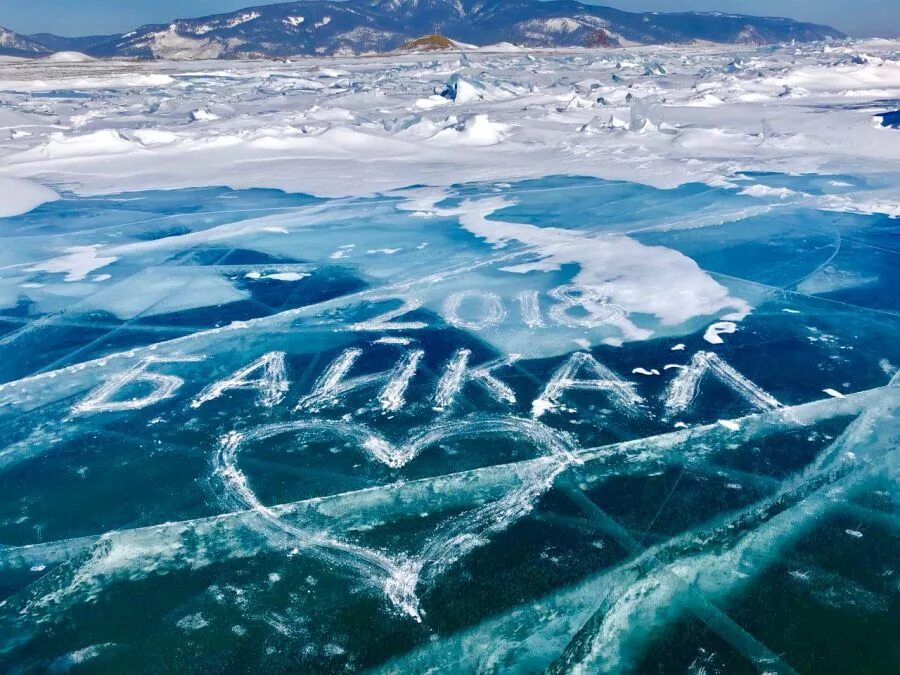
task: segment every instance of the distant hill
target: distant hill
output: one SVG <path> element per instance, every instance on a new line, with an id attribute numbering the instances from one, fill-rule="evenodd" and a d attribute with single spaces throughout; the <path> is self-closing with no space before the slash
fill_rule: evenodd
<path id="1" fill-rule="evenodd" d="M 430 34 L 406 42 L 400 46 L 400 51 L 444 51 L 448 50 L 459 49 L 459 45 L 445 36 L 437 34 Z"/>
<path id="2" fill-rule="evenodd" d="M 30 57 L 44 55 L 53 51 L 42 44 L 33 40 L 28 37 L 0 27 L 0 55 Z"/>
<path id="3" fill-rule="evenodd" d="M 79 37 L 74 38 L 62 37 L 47 33 L 40 33 L 26 36 L 31 40 L 45 47 L 49 50 L 54 52 L 63 51 L 72 51 L 87 52 L 98 45 L 118 40 L 121 36 L 119 35 L 110 35 Z"/>
<path id="4" fill-rule="evenodd" d="M 343 2 L 309 0 L 249 8 L 225 14 L 176 20 L 166 24 L 148 25 L 121 36 L 67 39 L 51 35 L 19 36 L 6 30 L 0 40 L 0 53 L 22 55 L 62 50 L 79 51 L 96 56 L 127 56 L 145 58 L 206 58 L 279 57 L 297 55 L 387 52 L 438 29 L 441 34 L 459 42 L 482 45 L 510 42 L 533 47 L 614 46 L 626 44 L 685 43 L 700 40 L 722 43 L 753 44 L 839 39 L 847 36 L 830 27 L 779 18 L 766 18 L 720 13 L 634 13 L 567 0 L 544 2 L 536 0 L 350 0 Z"/>

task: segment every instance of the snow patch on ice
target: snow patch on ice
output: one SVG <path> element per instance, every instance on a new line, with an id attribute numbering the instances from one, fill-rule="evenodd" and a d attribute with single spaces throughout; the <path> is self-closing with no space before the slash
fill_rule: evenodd
<path id="1" fill-rule="evenodd" d="M 751 311 L 747 301 L 730 296 L 728 290 L 716 282 L 691 259 L 672 249 L 659 246 L 648 246 L 626 236 L 611 234 L 596 236 L 572 230 L 508 222 L 490 216 L 513 204 L 501 198 L 464 202 L 457 211 L 463 227 L 496 247 L 502 247 L 514 241 L 525 244 L 539 256 L 538 261 L 511 265 L 502 269 L 507 272 L 523 274 L 535 271 L 555 271 L 565 265 L 578 264 L 579 270 L 573 281 L 607 298 L 609 304 L 624 311 L 620 316 L 610 315 L 607 323 L 618 328 L 626 340 L 643 340 L 652 336 L 655 331 L 637 326 L 628 315 L 647 315 L 655 317 L 662 326 L 675 326 L 700 316 L 707 316 L 728 308 L 745 313 Z"/>
<path id="2" fill-rule="evenodd" d="M 65 274 L 65 282 L 76 282 L 84 279 L 93 272 L 115 262 L 118 258 L 114 256 L 104 256 L 100 254 L 100 245 L 87 245 L 83 246 L 75 246 L 64 249 L 64 255 L 32 265 L 25 271 L 34 272 L 41 272 Z"/>
<path id="3" fill-rule="evenodd" d="M 29 212 L 43 204 L 58 200 L 60 196 L 51 189 L 28 180 L 13 178 L 0 177 L 0 218 L 15 216 Z"/>

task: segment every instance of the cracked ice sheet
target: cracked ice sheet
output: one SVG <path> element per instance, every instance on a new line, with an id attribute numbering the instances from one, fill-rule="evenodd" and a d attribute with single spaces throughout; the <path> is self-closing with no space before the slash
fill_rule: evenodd
<path id="1" fill-rule="evenodd" d="M 0 568 L 13 569 L 24 564 L 43 569 L 74 555 L 71 562 L 57 575 L 67 586 L 51 591 L 50 577 L 11 603 L 13 608 L 26 601 L 39 623 L 47 619 L 44 614 L 92 596 L 113 578 L 142 579 L 158 573 L 170 573 L 182 567 L 200 568 L 228 559 L 255 555 L 266 548 L 292 546 L 295 539 L 283 543 L 241 535 L 254 516 L 246 511 L 223 516 L 109 534 L 95 543 L 87 538 L 8 550 L 0 553 Z M 338 531 L 365 528 L 375 513 L 381 525 L 409 517 L 424 508 L 434 511 L 451 510 L 499 497 L 516 484 L 532 482 L 542 463 L 539 459 L 514 464 L 479 469 L 472 472 L 417 481 L 276 507 L 273 512 L 296 528 L 308 523 Z M 713 426 L 610 446 L 579 451 L 579 474 L 588 474 L 592 482 L 627 474 L 638 475 L 671 462 L 699 463 L 719 448 L 735 447 L 733 435 Z M 744 419 L 742 441 L 749 442 L 798 426 L 814 425 L 830 418 L 856 414 L 882 401 L 888 391 L 882 388 L 839 401 L 828 400 Z M 39 592 L 50 592 L 50 597 L 35 596 Z"/>
<path id="2" fill-rule="evenodd" d="M 11 238 L 31 261 L 24 266 L 12 252 L 6 254 L 14 273 L 3 280 L 11 304 L 26 297 L 40 313 L 64 312 L 65 320 L 76 320 L 98 309 L 124 319 L 176 313 L 193 308 L 233 305 L 260 297 L 253 289 L 282 274 L 297 274 L 296 259 L 311 260 L 322 266 L 344 266 L 370 279 L 372 297 L 416 298 L 446 321 L 472 331 L 501 351 L 531 358 L 567 353 L 575 345 L 612 344 L 686 334 L 728 316 L 732 323 L 769 294 L 762 288 L 738 283 L 736 277 L 771 283 L 771 274 L 792 272 L 799 292 L 830 290 L 803 282 L 821 276 L 866 279 L 870 297 L 890 298 L 879 289 L 891 286 L 897 273 L 887 257 L 873 270 L 875 246 L 842 241 L 829 214 L 798 205 L 782 208 L 778 221 L 748 209 L 753 200 L 722 189 L 688 186 L 667 192 L 618 183 L 547 179 L 514 185 L 477 185 L 437 191 L 405 190 L 386 198 L 291 207 L 292 198 L 272 196 L 263 210 L 278 210 L 282 201 L 289 214 L 254 217 L 256 198 L 240 192 L 220 194 L 234 210 L 187 222 L 181 215 L 148 218 L 162 233 L 149 239 L 138 221 L 124 233 L 116 227 L 83 232 L 53 231 L 54 236 Z M 196 265 L 187 254 L 194 248 L 251 248 L 261 255 L 287 260 L 270 268 Z M 852 216 L 856 221 L 840 228 L 848 239 L 873 229 L 866 217 Z M 317 288 L 317 278 L 291 278 L 298 289 Z M 152 298 L 147 293 L 156 286 L 163 295 L 180 286 L 176 299 Z M 158 195 L 132 197 L 152 213 Z M 95 209 L 97 203 L 72 200 L 69 210 Z M 259 325 L 259 329 L 293 320 L 292 313 Z M 528 214 L 534 209 L 547 209 L 546 224 Z M 759 241 L 761 227 L 780 248 Z M 776 256 L 789 264 L 759 265 L 761 258 L 773 264 Z M 593 296 L 576 300 L 586 286 Z M 719 244 L 710 248 L 710 228 Z"/>
<path id="3" fill-rule="evenodd" d="M 48 253 L 63 253 L 23 268 L 30 276 L 9 279 L 42 310 L 59 309 L 61 297 L 85 298 L 64 311 L 81 315 L 100 308 L 121 319 L 164 314 L 247 299 L 246 280 L 274 278 L 249 272 L 237 283 L 229 283 L 216 269 L 156 266 L 127 276 L 142 265 L 159 265 L 178 253 L 200 246 L 252 246 L 256 251 L 284 256 L 289 253 L 320 263 L 352 266 L 368 277 L 383 280 L 385 297 L 414 298 L 452 324 L 473 329 L 501 351 L 531 358 L 567 353 L 575 339 L 615 344 L 693 329 L 697 320 L 724 313 L 742 315 L 751 309 L 746 300 L 729 296 L 728 291 L 680 253 L 661 247 L 648 247 L 626 236 L 598 236 L 590 232 L 506 224 L 506 229 L 486 237 L 483 232 L 503 224 L 492 214 L 517 202 L 499 199 L 474 199 L 457 207 L 433 210 L 428 218 L 419 217 L 420 196 L 403 194 L 403 201 L 338 205 L 332 209 L 316 206 L 287 215 L 248 219 L 146 241 L 137 240 L 130 243 L 74 244 L 84 238 L 63 233 L 52 240 Z M 534 340 L 533 323 L 545 320 L 519 316 L 514 304 L 524 302 L 520 292 L 527 287 L 535 313 L 546 311 L 547 298 L 539 299 L 567 280 L 574 292 L 550 297 L 553 329 L 543 324 L 541 340 Z M 496 320 L 476 318 L 484 301 L 503 304 Z M 589 288 L 595 297 L 585 299 L 593 315 L 577 317 L 579 288 Z M 457 229 L 477 235 L 481 241 L 461 241 Z M 450 259 L 455 261 L 451 274 L 437 272 Z M 560 270 L 576 264 L 581 271 L 573 277 Z M 28 243 L 36 256 L 41 240 L 32 238 Z M 640 328 L 628 316 L 647 316 Z M 122 233 L 114 232 L 111 238 L 120 243 Z M 104 235 L 88 234 L 93 242 Z M 729 218 L 726 207 L 720 218 Z"/>
<path id="4" fill-rule="evenodd" d="M 108 89 L 112 64 L 77 65 L 76 81 L 43 82 L 40 97 L 6 91 L 16 108 L 4 113 L 4 173 L 52 182 L 65 199 L 7 220 L 2 250 L 3 368 L 0 468 L 2 542 L 33 547 L 3 548 L 3 589 L 24 589 L 6 601 L 8 654 L 33 653 L 37 670 L 82 653 L 173 669 L 215 643 L 249 664 L 281 654 L 312 669 L 362 669 L 426 644 L 431 634 L 470 629 L 480 621 L 624 563 L 612 608 L 638 577 L 615 544 L 568 510 L 551 484 L 573 455 L 584 461 L 582 492 L 605 503 L 624 533 L 655 551 L 693 538 L 709 518 L 715 534 L 731 509 L 745 514 L 805 470 L 877 390 L 897 369 L 894 222 L 858 212 L 892 213 L 897 181 L 894 132 L 872 126 L 874 79 L 893 97 L 893 45 L 882 44 L 777 50 L 697 48 L 500 56 L 477 53 L 471 72 L 454 57 L 343 60 L 344 74 L 320 72 L 314 59 L 287 67 L 239 63 L 188 73 L 180 63 L 135 66 L 171 77 Z M 110 647 L 87 643 L 65 623 L 146 604 L 146 597 L 162 600 L 148 623 Z M 124 393 L 134 402 L 156 381 L 164 395 L 143 409 L 110 406 L 104 396 L 150 356 L 154 375 Z M 478 95 L 424 111 L 415 105 L 459 70 Z M 601 380 L 569 392 L 555 377 L 575 350 Z M 145 190 L 215 182 L 355 197 L 341 200 L 242 190 Z M 297 407 L 319 388 L 316 407 L 344 388 L 327 384 L 344 363 L 355 389 L 335 410 Z M 609 649 L 625 661 L 646 642 L 641 628 L 612 629 Z M 748 412 L 779 406 L 768 418 L 776 438 L 762 441 Z M 504 366 L 467 383 L 464 361 Z M 664 60 L 670 77 L 642 76 L 647 59 Z M 561 173 L 627 177 L 628 183 L 552 177 Z M 848 523 L 852 541 L 875 539 L 866 524 Z M 383 313 L 418 298 L 422 308 L 386 319 Z M 46 78 L 21 62 L 7 79 Z M 764 544 L 780 530 L 751 517 Z M 664 405 L 672 381 L 684 385 L 672 411 Z M 568 635 L 578 622 L 558 614 L 557 634 Z M 537 421 L 530 417 L 534 400 L 554 403 Z M 526 658 L 556 657 L 531 641 Z M 629 93 L 668 100 L 628 105 Z M 596 285 L 598 298 L 561 287 Z M 662 597 L 682 599 L 665 576 Z M 523 68 L 534 71 L 534 89 L 520 82 Z M 701 568 L 717 568 L 704 549 Z M 630 378 L 636 367 L 659 375 Z M 877 55 L 854 64 L 863 48 Z"/>
<path id="5" fill-rule="evenodd" d="M 411 669 L 479 670 L 487 667 L 508 672 L 544 670 L 550 667 L 550 672 L 618 672 L 635 666 L 654 631 L 679 619 L 684 613 L 697 613 L 707 599 L 727 605 L 728 599 L 778 559 L 779 551 L 794 544 L 824 515 L 880 476 L 896 487 L 900 457 L 896 448 L 898 436 L 897 412 L 900 401 L 896 379 L 868 403 L 863 412 L 807 470 L 761 504 L 641 552 L 634 560 L 554 595 L 485 622 L 473 630 L 446 639 L 387 665 L 383 672 Z M 758 668 L 791 669 L 774 654 L 759 651 L 756 640 L 740 628 L 725 638 Z"/>
<path id="6" fill-rule="evenodd" d="M 291 342 L 289 337 L 280 337 L 273 339 L 273 335 L 265 333 L 252 334 L 248 340 L 245 332 L 238 328 L 224 331 L 217 331 L 198 339 L 205 340 L 212 338 L 212 342 L 207 342 L 204 346 L 211 349 L 218 355 L 223 356 L 227 355 L 227 360 L 220 365 L 216 365 L 216 371 L 224 376 L 236 367 L 242 364 L 251 356 L 246 347 L 262 334 L 266 336 L 265 348 L 276 349 L 281 346 L 278 341 L 283 339 L 290 352 L 297 352 L 297 348 Z M 117 563 L 115 559 L 107 559 L 102 552 L 106 549 L 102 547 L 94 552 L 102 558 L 100 570 L 104 570 L 104 575 L 95 576 L 90 572 L 90 568 L 76 578 L 76 589 L 86 589 L 89 595 L 95 592 L 102 592 L 104 580 L 108 577 L 104 576 L 113 572 Z M 57 373 L 55 378 L 44 378 L 38 381 L 36 390 L 42 397 L 51 389 L 58 385 L 63 386 L 72 386 L 72 382 L 66 382 L 66 377 L 60 377 L 61 373 Z M 134 551 L 121 551 L 124 557 L 119 561 L 125 563 L 124 573 L 126 577 L 138 581 L 144 578 L 145 572 L 142 568 L 136 569 L 129 562 L 129 555 L 133 555 Z M 163 420 L 157 423 L 163 425 L 158 427 L 160 432 L 151 432 L 156 437 L 161 439 L 165 433 L 165 429 L 170 425 L 178 429 L 182 425 L 178 423 L 177 410 L 177 405 L 171 409 L 175 415 L 171 417 L 167 414 L 162 414 Z M 162 564 L 168 559 L 178 556 L 178 551 L 166 552 L 170 544 L 157 542 L 153 546 L 162 547 L 153 549 L 155 553 L 151 556 L 156 563 Z M 223 546 L 226 550 L 237 549 L 238 551 L 245 550 L 248 545 L 253 548 L 252 542 L 248 543 L 242 536 L 237 543 L 227 537 L 223 536 L 216 540 L 216 546 Z M 66 595 L 54 595 L 54 589 L 52 584 L 59 583 L 60 577 L 47 577 L 43 585 L 37 586 L 34 590 L 43 588 L 49 593 L 49 597 L 62 599 Z M 149 423 L 154 419 L 151 415 L 140 418 L 131 417 L 130 424 L 137 423 L 142 426 L 146 422 L 148 430 L 155 427 Z M 188 465 L 184 462 L 168 462 L 162 462 L 172 467 L 178 474 L 185 473 Z M 168 490 L 172 484 L 172 478 L 167 476 L 158 481 L 157 489 Z M 96 424 L 105 424 L 99 419 L 94 422 L 87 423 L 82 420 L 77 422 L 81 427 L 82 432 L 86 432 Z M 119 459 L 132 459 L 128 456 L 123 456 L 124 444 L 118 443 L 110 446 L 116 448 Z M 306 334 L 297 342 L 304 345 L 304 349 L 315 350 L 316 346 L 305 343 L 310 335 Z M 110 372 L 104 364 L 97 364 L 101 378 L 107 376 Z M 251 407 L 245 411 L 250 414 L 246 421 L 252 424 L 252 419 L 255 415 Z M 151 459 L 158 460 L 166 460 L 163 456 L 154 453 L 147 456 Z M 25 631 L 17 631 L 9 633 L 18 637 L 25 635 Z M 229 422 L 236 422 L 233 410 L 229 415 Z M 138 448 L 133 454 L 137 457 L 145 454 Z M 220 556 L 215 553 L 212 557 L 214 563 L 218 563 Z M 458 466 L 461 457 L 457 454 L 453 464 Z M 116 482 L 127 487 L 128 483 L 121 478 Z M 214 377 L 200 377 L 203 384 Z M 186 497 L 191 495 L 190 488 L 183 491 Z M 117 359 L 111 359 L 110 363 L 115 367 Z M 26 445 L 45 445 L 41 443 L 26 443 Z M 533 477 L 526 476 L 525 481 L 533 481 Z M 225 336 L 229 344 L 221 341 L 222 336 Z M 361 527 L 366 528 L 371 525 L 363 522 Z M 200 559 L 195 557 L 194 562 L 200 565 Z M 170 507 L 178 507 L 170 501 L 168 503 Z M 77 385 L 83 388 L 86 384 L 82 382 Z M 106 567 L 106 563 L 113 564 L 112 568 Z M 141 561 L 147 562 L 146 558 L 140 556 Z M 153 351 L 165 351 L 164 347 Z M 93 467 L 94 475 L 99 467 Z M 208 548 L 202 555 L 209 554 Z M 510 276 L 514 278 L 520 275 L 512 274 Z M 257 471 L 256 476 L 258 480 L 260 474 Z M 322 636 L 317 636 L 316 640 L 320 640 Z M 63 375 L 69 375 L 74 374 L 70 372 Z M 175 448 L 167 448 L 167 452 Z M 199 470 L 203 468 L 195 464 Z M 277 574 L 285 574 L 282 570 Z M 99 476 L 102 484 L 103 477 Z M 87 475 L 91 475 L 90 468 Z M 137 495 L 141 491 L 134 491 Z M 72 426 L 70 421 L 67 426 Z M 430 263 L 427 267 L 433 267 Z M 90 371 L 92 367 L 85 370 Z M 334 482 L 333 477 L 330 482 Z"/>
<path id="7" fill-rule="evenodd" d="M 132 229 L 125 244 L 121 231 L 59 232 L 53 238 L 27 237 L 24 242 L 30 265 L 12 264 L 18 275 L 6 278 L 10 295 L 26 296 L 38 310 L 83 314 L 99 308 L 123 319 L 233 302 L 247 297 L 247 280 L 277 279 L 278 270 L 264 275 L 252 269 L 230 286 L 215 269 L 186 271 L 161 264 L 196 247 L 248 247 L 271 256 L 293 255 L 325 265 L 351 266 L 383 284 L 386 297 L 417 297 L 426 307 L 459 326 L 473 329 L 503 352 L 532 357 L 566 353 L 574 342 L 617 344 L 695 330 L 703 319 L 745 315 L 759 294 L 754 291 L 735 296 L 686 257 L 671 248 L 641 244 L 643 225 L 633 237 L 616 232 L 630 229 L 624 222 L 611 231 L 594 223 L 615 216 L 619 196 L 586 216 L 573 209 L 567 220 L 575 229 L 520 224 L 503 221 L 503 213 L 532 192 L 593 193 L 593 187 L 611 187 L 610 197 L 623 190 L 626 199 L 688 200 L 682 207 L 687 211 L 694 196 L 647 189 L 633 196 L 624 185 L 576 181 L 563 187 L 539 181 L 509 190 L 510 197 L 464 199 L 456 206 L 435 206 L 436 202 L 460 201 L 457 190 L 429 194 L 405 190 L 386 200 L 365 200 L 292 209 L 290 214 L 241 219 L 239 209 L 230 222 L 204 227 L 202 221 L 192 231 L 147 239 L 139 228 Z M 748 200 L 714 188 L 723 201 L 716 206 L 705 196 L 702 228 L 745 218 Z M 179 278 L 186 280 L 176 302 L 134 298 L 130 288 L 159 286 L 161 294 L 179 285 Z M 478 303 L 502 303 L 496 317 L 475 321 L 465 315 L 479 312 Z M 582 297 L 590 315 L 578 316 L 580 289 L 590 287 L 592 297 Z M 454 261 L 450 275 L 435 271 L 436 264 Z M 156 219 L 155 227 L 167 227 L 165 216 Z M 84 300 L 66 308 L 65 298 Z M 539 315 L 548 311 L 553 329 Z M 459 236 L 467 231 L 478 236 L 477 240 Z M 144 284 L 141 275 L 156 274 Z M 506 192 L 486 185 L 481 190 Z M 154 272 L 138 270 L 155 264 Z M 532 339 L 535 327 L 542 339 Z"/>
<path id="8" fill-rule="evenodd" d="M 474 191 L 509 193 L 510 197 L 470 198 L 468 190 L 431 192 L 405 191 L 390 199 L 293 208 L 289 215 L 244 219 L 239 212 L 232 221 L 147 240 L 136 227 L 128 244 L 117 230 L 89 232 L 90 242 L 110 238 L 110 243 L 91 248 L 93 259 L 117 259 L 95 270 L 112 276 L 98 285 L 64 281 L 70 269 L 61 269 L 49 277 L 17 278 L 20 289 L 40 308 L 82 317 L 97 307 L 118 313 L 138 302 L 153 316 L 155 304 L 129 290 L 141 286 L 141 274 L 152 274 L 151 279 L 209 278 L 220 291 L 212 295 L 178 293 L 174 300 L 161 300 L 161 309 L 200 306 L 246 295 L 246 286 L 271 275 L 264 266 L 192 266 L 160 267 L 140 273 L 141 266 L 160 263 L 204 245 L 231 248 L 251 245 L 261 253 L 290 254 L 364 270 L 368 277 L 397 282 L 360 294 L 204 332 L 153 348 L 157 354 L 218 352 L 264 331 L 293 329 L 321 323 L 317 315 L 381 297 L 401 299 L 418 295 L 438 315 L 454 314 L 462 328 L 508 352 L 531 356 L 547 356 L 621 337 L 621 329 L 610 323 L 622 319 L 601 305 L 596 327 L 566 325 L 578 316 L 547 315 L 548 303 L 566 308 L 561 298 L 546 295 L 574 277 L 555 270 L 564 261 L 581 262 L 574 270 L 596 284 L 606 271 L 593 261 L 614 261 L 620 273 L 603 294 L 618 293 L 612 305 L 636 312 L 655 301 L 656 324 L 643 319 L 641 331 L 677 335 L 703 328 L 702 315 L 684 325 L 666 326 L 667 318 L 684 319 L 686 311 L 708 311 L 724 300 L 723 311 L 745 307 L 746 297 L 757 303 L 782 285 L 766 290 L 734 280 L 735 260 L 743 266 L 737 273 L 755 281 L 759 275 L 794 270 L 793 279 L 802 279 L 823 265 L 836 266 L 832 234 L 824 231 L 821 264 L 804 248 L 796 249 L 797 236 L 786 237 L 796 221 L 807 227 L 818 218 L 831 227 L 828 215 L 799 208 L 789 213 L 788 226 L 767 221 L 767 236 L 785 242 L 784 261 L 803 260 L 805 265 L 774 265 L 771 244 L 761 254 L 746 255 L 747 246 L 758 247 L 759 219 L 728 221 L 728 216 L 743 209 L 747 199 L 719 189 L 660 191 L 645 188 L 634 194 L 629 185 L 574 181 L 561 186 L 550 181 L 514 186 L 474 186 Z M 654 203 L 645 218 L 696 206 L 709 218 L 717 216 L 727 224 L 714 228 L 716 244 L 711 248 L 707 228 L 638 232 L 626 237 L 616 213 L 632 204 Z M 474 326 L 466 312 L 480 309 L 477 297 L 448 306 L 448 300 L 474 290 L 497 297 L 504 307 L 501 326 Z M 640 296 L 641 288 L 654 282 L 658 255 L 678 265 L 682 273 L 657 286 L 664 297 L 679 298 L 668 305 Z M 581 195 L 576 207 L 552 208 L 547 228 L 523 224 L 517 209 L 545 208 L 546 200 L 571 201 L 572 195 Z M 42 326 L 53 329 L 53 316 L 5 336 L 2 345 L 11 355 L 22 349 L 20 340 L 43 340 Z M 78 392 L 105 375 L 106 361 L 68 370 L 90 376 L 57 379 L 55 384 Z M 82 233 L 61 233 L 51 238 L 27 237 L 34 256 L 84 241 Z M 498 226 L 511 241 L 499 248 L 465 236 L 467 223 L 483 228 Z M 718 283 L 676 250 L 638 243 L 647 237 L 649 242 L 673 243 L 708 266 L 731 272 Z M 850 345 L 811 326 L 808 341 L 833 348 L 826 356 L 833 359 Z M 887 255 L 879 283 L 869 289 L 884 298 L 896 272 Z M 859 222 L 844 230 L 857 239 L 871 227 L 865 218 L 854 216 Z M 127 351 L 109 363 L 141 359 L 141 351 Z M 542 311 L 538 325 L 529 325 L 529 308 Z M 62 300 L 70 296 L 86 298 L 68 309 Z M 293 282 L 301 289 L 316 282 L 316 276 Z M 241 193 L 225 193 L 238 207 L 245 198 Z M 39 391 L 47 397 L 53 390 L 43 378 Z M 285 339 L 292 350 L 307 351 L 307 346 Z M 797 326 L 810 321 L 801 313 L 790 321 Z M 315 268 L 277 264 L 273 270 Z M 798 296 L 793 313 L 810 302 Z M 737 297 L 725 298 L 725 285 L 735 289 Z M 532 265 L 533 271 L 522 274 L 515 265 Z M 872 246 L 857 249 L 874 260 Z M 828 303 L 809 308 L 819 316 Z M 896 361 L 888 349 L 880 357 Z M 81 352 L 79 360 L 89 360 L 90 352 Z M 835 383 L 823 382 L 814 393 Z M 152 208 L 154 196 L 142 198 Z M 525 239 L 524 247 L 510 232 Z M 861 324 L 856 316 L 847 327 Z M 655 363 L 660 372 L 668 362 Z M 221 309 L 214 316 L 221 326 Z M 607 253 L 607 239 L 615 244 Z M 520 296 L 523 289 L 535 295 Z"/>

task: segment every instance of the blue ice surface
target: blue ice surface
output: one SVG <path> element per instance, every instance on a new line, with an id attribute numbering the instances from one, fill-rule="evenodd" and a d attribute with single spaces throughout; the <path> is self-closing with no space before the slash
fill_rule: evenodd
<path id="1" fill-rule="evenodd" d="M 896 111 L 886 112 L 876 116 L 881 119 L 881 125 L 885 127 L 891 127 L 896 128 L 900 127 L 900 110 Z"/>
<path id="2" fill-rule="evenodd" d="M 34 98 L 63 99 L 89 99 L 94 98 L 96 94 L 88 92 L 75 90 L 49 90 L 47 91 L 43 91 L 35 92 L 31 94 Z"/>
<path id="3" fill-rule="evenodd" d="M 407 210 L 413 190 L 360 199 L 326 200 L 268 190 L 193 189 L 65 199 L 0 223 L 6 269 L 19 270 L 76 246 L 124 247 L 117 260 L 74 282 L 51 270 L 5 272 L 0 346 L 0 525 L 0 623 L 0 664 L 42 670 L 90 647 L 95 668 L 357 671 L 398 660 L 395 672 L 416 672 L 433 643 L 438 660 L 466 653 L 454 636 L 477 629 L 507 645 L 536 627 L 515 619 L 532 603 L 560 603 L 562 621 L 582 603 L 588 613 L 542 641 L 511 669 L 526 672 L 579 652 L 569 641 L 597 608 L 594 596 L 565 596 L 602 573 L 624 570 L 635 553 L 743 513 L 760 518 L 758 504 L 798 481 L 849 427 L 850 411 L 806 425 L 778 424 L 767 437 L 750 438 L 716 424 L 759 411 L 746 397 L 707 374 L 691 407 L 672 420 L 662 412 L 669 382 L 699 352 L 712 352 L 786 406 L 824 399 L 826 387 L 847 395 L 884 386 L 900 362 L 897 221 L 883 216 L 817 210 L 804 201 L 756 198 L 696 183 L 665 191 L 633 183 L 560 176 L 508 184 L 469 184 L 448 188 L 431 215 Z M 273 425 L 315 420 L 332 432 L 300 431 L 248 444 L 238 466 L 262 504 L 351 494 L 346 513 L 312 513 L 312 532 L 334 531 L 353 546 L 394 556 L 415 556 L 488 496 L 468 497 L 491 472 L 544 455 L 540 442 L 486 429 L 484 419 L 530 419 L 532 402 L 571 354 L 583 350 L 633 384 L 644 402 L 637 412 L 624 410 L 602 392 L 573 390 L 539 422 L 570 448 L 582 449 L 653 437 L 686 426 L 712 424 L 716 434 L 671 446 L 636 468 L 618 456 L 569 468 L 551 488 L 493 520 L 504 527 L 474 534 L 480 545 L 417 584 L 422 623 L 400 613 L 377 583 L 262 522 L 187 533 L 179 548 L 154 539 L 134 542 L 123 557 L 107 540 L 90 549 L 94 536 L 227 513 L 237 508 L 213 465 L 221 437 Z M 863 494 L 770 554 L 772 568 L 715 605 L 800 672 L 814 671 L 824 653 L 837 670 L 889 670 L 891 570 L 900 551 L 892 519 L 897 485 L 874 477 Z M 615 346 L 599 343 L 608 327 L 577 331 L 548 321 L 551 291 L 574 280 L 578 265 L 511 274 L 506 255 L 539 261 L 539 252 L 490 245 L 461 226 L 454 210 L 474 201 L 500 197 L 508 204 L 488 219 L 584 233 L 586 247 L 603 246 L 603 237 L 624 235 L 643 245 L 681 253 L 754 310 L 717 346 L 703 338 L 718 313 L 663 327 L 651 316 L 634 321 L 657 332 L 652 338 Z M 409 349 L 425 352 L 402 409 L 387 413 L 374 402 L 377 389 L 361 389 L 314 413 L 293 409 L 335 359 L 351 347 L 362 351 L 352 376 L 390 370 Z M 684 620 L 650 622 L 653 638 L 633 655 L 635 670 L 703 662 L 726 671 L 747 669 L 747 654 L 690 612 Z M 176 395 L 145 408 L 86 415 L 72 410 L 90 391 L 148 356 L 204 356 L 204 361 L 157 364 L 154 370 L 185 381 Z M 459 349 L 470 349 L 475 365 L 502 356 L 507 343 L 533 348 L 531 355 L 496 373 L 516 395 L 509 405 L 470 385 L 450 410 L 435 411 L 432 397 L 446 365 Z M 254 388 L 236 389 L 197 408 L 189 404 L 207 386 L 272 351 L 284 352 L 289 387 L 283 402 L 270 408 L 258 405 Z M 448 323 L 443 299 L 469 289 L 494 292 L 507 310 L 501 324 L 481 331 Z M 874 187 L 854 176 L 735 176 L 738 187 L 756 184 L 819 196 Z M 454 427 L 400 468 L 374 461 L 347 428 L 365 429 L 397 447 L 443 425 Z M 475 471 L 449 498 L 434 486 L 407 508 L 374 499 L 384 485 L 446 480 Z M 416 331 L 346 330 L 397 306 L 402 294 L 421 294 L 424 305 L 399 319 L 426 324 Z M 523 325 L 516 298 L 522 290 L 537 292 L 546 325 L 532 330 Z M 513 616 L 514 631 L 483 628 L 503 616 Z M 120 398 L 147 394 L 147 382 L 120 391 Z M 476 321 L 478 305 L 459 308 L 462 318 Z M 793 494 L 769 508 L 773 515 L 792 504 Z M 844 474 L 814 475 L 817 487 Z M 23 378 L 56 371 L 54 377 L 19 383 Z M 100 358 L 90 369 L 59 370 Z M 727 551 L 735 534 L 713 542 Z M 707 552 L 694 542 L 681 555 Z M 263 217 L 248 234 L 238 228 Z M 163 294 L 144 304 L 160 282 Z M 247 328 L 216 331 L 237 321 Z"/>

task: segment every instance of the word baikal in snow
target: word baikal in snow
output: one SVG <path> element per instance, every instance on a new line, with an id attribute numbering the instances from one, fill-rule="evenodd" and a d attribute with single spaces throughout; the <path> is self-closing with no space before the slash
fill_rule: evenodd
<path id="1" fill-rule="evenodd" d="M 296 402 L 294 411 L 301 415 L 344 406 L 349 395 L 365 390 L 377 390 L 374 406 L 386 413 L 398 413 L 406 404 L 406 394 L 425 354 L 422 350 L 404 352 L 392 369 L 350 376 L 350 372 L 363 354 L 362 349 L 352 348 L 341 353 L 317 379 L 312 390 Z M 634 382 L 628 381 L 586 352 L 576 352 L 555 372 L 531 404 L 532 415 L 536 418 L 561 405 L 566 391 L 600 392 L 609 397 L 611 405 L 626 414 L 644 413 L 652 416 Z M 175 397 L 185 382 L 184 377 L 152 371 L 154 364 L 197 362 L 205 358 L 197 357 L 147 358 L 129 370 L 109 379 L 73 407 L 73 414 L 136 411 Z M 759 410 L 774 410 L 782 405 L 714 353 L 698 351 L 688 365 L 671 364 L 665 368 L 677 370 L 669 383 L 661 402 L 667 418 L 686 411 L 699 393 L 700 382 L 711 375 Z M 476 365 L 470 364 L 471 350 L 463 348 L 456 351 L 444 369 L 429 400 L 435 410 L 444 411 L 451 407 L 466 385 L 480 386 L 496 402 L 508 405 L 517 404 L 517 394 L 497 376 L 496 371 L 513 366 L 520 356 L 511 355 Z M 189 404 L 195 410 L 231 391 L 254 391 L 259 405 L 270 407 L 281 404 L 290 388 L 290 379 L 285 369 L 285 352 L 270 352 L 204 388 Z M 123 392 L 144 389 L 141 396 L 123 397 Z"/>

